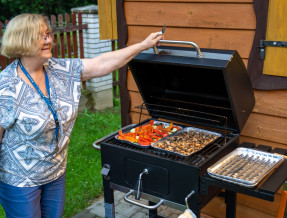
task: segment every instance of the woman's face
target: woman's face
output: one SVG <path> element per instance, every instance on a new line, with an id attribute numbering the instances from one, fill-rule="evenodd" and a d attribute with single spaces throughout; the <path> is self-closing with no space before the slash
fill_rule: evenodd
<path id="1" fill-rule="evenodd" d="M 40 58 L 45 60 L 45 61 L 52 57 L 52 52 L 51 52 L 53 40 L 52 34 L 49 29 L 43 21 L 43 26 L 41 36 L 40 34 L 40 38 L 38 42 L 39 48 L 39 53 L 38 53 Z"/>

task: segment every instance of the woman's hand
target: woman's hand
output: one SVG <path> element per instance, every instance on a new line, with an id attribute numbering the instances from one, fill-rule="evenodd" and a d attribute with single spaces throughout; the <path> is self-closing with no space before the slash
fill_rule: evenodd
<path id="1" fill-rule="evenodd" d="M 161 38 L 162 40 L 162 35 L 160 35 L 160 32 L 155 32 L 157 33 L 151 33 L 146 39 L 141 42 L 143 49 L 146 50 L 156 45 Z"/>

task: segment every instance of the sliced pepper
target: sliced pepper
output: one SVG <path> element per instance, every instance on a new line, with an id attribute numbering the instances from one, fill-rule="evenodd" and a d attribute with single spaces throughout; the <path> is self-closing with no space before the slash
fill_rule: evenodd
<path id="1" fill-rule="evenodd" d="M 149 123 L 149 124 L 154 125 L 154 120 L 150 120 Z"/>

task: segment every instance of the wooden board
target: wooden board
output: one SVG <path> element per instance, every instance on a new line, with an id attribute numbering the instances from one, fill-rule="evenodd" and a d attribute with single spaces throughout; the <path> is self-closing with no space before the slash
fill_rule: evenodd
<path id="1" fill-rule="evenodd" d="M 224 200 L 225 199 L 220 197 L 216 197 L 206 205 L 202 210 L 203 213 L 213 216 L 217 218 L 225 218 L 225 212 L 226 208 Z M 262 211 L 255 209 L 245 205 L 237 204 L 236 217 L 239 218 L 245 218 L 249 217 L 256 218 L 274 218 L 277 216 L 272 214 L 271 214 L 267 211 L 262 212 Z M 258 208 L 263 208 L 264 210 L 264 206 L 258 205 Z M 272 205 L 272 204 L 273 203 L 269 202 L 268 203 Z"/>
<path id="2" fill-rule="evenodd" d="M 139 122 L 149 118 L 151 117 L 145 114 L 142 114 L 141 118 L 140 120 L 140 115 L 139 113 L 131 112 L 130 113 L 131 118 L 132 122 L 133 123 L 139 123 Z"/>
<path id="3" fill-rule="evenodd" d="M 287 0 L 270 0 L 269 2 L 268 17 L 266 37 L 266 41 L 287 41 L 287 30 L 286 26 L 287 14 Z M 266 53 L 263 70 L 263 74 L 287 77 L 287 63 L 286 59 L 287 55 L 287 48 L 281 47 L 266 47 Z"/>
<path id="4" fill-rule="evenodd" d="M 242 194 L 238 194 L 237 197 L 237 210 L 236 217 L 244 218 L 247 217 L 259 217 L 257 218 L 266 217 L 276 217 L 279 205 L 281 195 L 276 193 L 275 197 L 274 202 L 259 199 L 254 197 L 248 196 Z M 212 200 L 209 204 L 204 207 L 202 211 L 203 212 L 209 215 L 212 215 L 219 218 L 220 217 L 225 217 L 225 212 L 226 206 L 222 197 L 216 197 L 216 198 Z M 281 190 L 280 194 L 283 191 Z"/>
<path id="5" fill-rule="evenodd" d="M 256 104 L 252 112 L 257 113 L 264 114 L 278 117 L 287 118 L 287 90 L 283 90 L 265 91 L 256 90 L 254 91 L 255 95 Z"/>
<path id="6" fill-rule="evenodd" d="M 163 26 L 164 23 L 168 26 L 181 27 L 190 27 L 230 29 L 250 29 L 254 30 L 256 28 L 254 11 L 252 3 L 241 4 L 227 3 L 185 3 L 151 2 L 125 2 L 124 6 L 125 10 L 127 25 L 148 25 Z"/>
<path id="7" fill-rule="evenodd" d="M 273 148 L 277 148 L 275 147 L 280 148 L 287 149 L 287 145 L 285 144 L 275 142 L 261 139 L 250 137 L 242 135 L 240 135 L 240 143 L 245 142 L 247 142 L 254 143 L 258 145 L 267 145 L 272 147 Z"/>
<path id="8" fill-rule="evenodd" d="M 255 31 L 253 30 L 237 30 L 215 29 L 210 29 L 188 28 L 176 28 L 167 26 L 164 36 L 164 39 L 169 40 L 190 41 L 194 42 L 201 48 L 225 49 L 230 50 L 237 50 L 242 58 L 248 59 L 252 44 Z M 162 27 L 140 26 L 128 26 L 128 45 L 134 44 L 143 40 L 152 32 L 158 32 Z"/>
<path id="9" fill-rule="evenodd" d="M 131 91 L 139 92 L 138 88 L 132 74 L 130 70 L 128 70 L 127 79 L 127 88 L 130 92 Z"/>
<path id="10" fill-rule="evenodd" d="M 238 194 L 237 197 L 237 203 L 241 205 L 255 209 L 262 212 L 267 213 L 271 215 L 276 216 L 278 211 L 279 203 L 281 195 L 279 194 L 275 194 L 274 201 L 275 202 L 272 202 L 260 199 L 254 197 L 248 196 L 242 194 Z"/>
<path id="11" fill-rule="evenodd" d="M 131 106 L 130 111 L 136 112 L 140 113 L 140 109 L 134 108 L 137 106 L 141 105 L 143 102 L 143 100 L 140 94 L 141 93 L 131 91 L 129 92 L 131 99 Z M 143 110 L 144 115 L 145 114 L 147 114 L 149 113 L 145 110 Z"/>
<path id="12" fill-rule="evenodd" d="M 241 135 L 260 139 L 285 144 L 287 144 L 287 119 L 285 118 L 271 116 L 262 114 L 252 113 L 249 118 L 242 131 L 241 130 Z"/>
<path id="13" fill-rule="evenodd" d="M 98 6 L 99 22 L 100 38 L 101 40 L 108 39 L 117 39 L 117 25 L 116 4 L 116 0 L 98 0 Z"/>

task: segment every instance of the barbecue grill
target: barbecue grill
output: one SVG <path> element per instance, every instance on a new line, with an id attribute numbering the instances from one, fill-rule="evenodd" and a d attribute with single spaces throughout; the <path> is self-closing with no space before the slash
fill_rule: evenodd
<path id="1" fill-rule="evenodd" d="M 179 209 L 183 209 L 187 206 L 199 217 L 200 210 L 215 196 L 220 192 L 222 187 L 209 186 L 202 189 L 202 182 L 206 175 L 207 169 L 218 160 L 235 149 L 239 143 L 239 134 L 247 120 L 254 106 L 254 96 L 249 77 L 243 62 L 237 51 L 229 50 L 199 49 L 195 43 L 162 40 L 160 44 L 169 43 L 191 45 L 196 48 L 191 48 L 176 46 L 162 46 L 142 52 L 129 62 L 129 66 L 144 102 L 142 105 L 137 106 L 141 114 L 147 110 L 152 120 L 163 120 L 175 123 L 183 127 L 194 127 L 213 131 L 220 134 L 220 137 L 199 151 L 189 156 L 185 157 L 168 152 L 160 151 L 151 147 L 140 147 L 121 141 L 116 138 L 118 131 L 101 140 L 102 171 L 104 190 L 106 217 L 115 217 L 113 190 L 126 191 L 125 200 L 131 203 L 149 209 L 151 217 L 156 216 L 156 208 L 162 204 Z M 141 121 L 141 115 L 138 123 L 125 127 L 122 131 L 127 131 L 140 125 L 148 123 L 150 119 Z M 142 197 L 148 199 L 151 204 L 143 205 L 136 200 Z M 135 199 L 129 196 L 135 195 Z"/>

